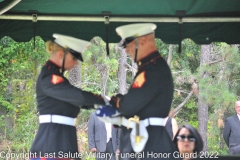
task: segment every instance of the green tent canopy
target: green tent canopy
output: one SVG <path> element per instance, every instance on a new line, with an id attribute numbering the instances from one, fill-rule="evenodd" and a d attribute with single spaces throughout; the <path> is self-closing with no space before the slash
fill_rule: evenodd
<path id="1" fill-rule="evenodd" d="M 91 40 L 93 37 L 98 36 L 113 43 L 120 42 L 120 37 L 115 33 L 115 28 L 121 25 L 130 23 L 149 22 L 157 24 L 157 28 L 155 32 L 156 36 L 166 43 L 173 44 L 180 44 L 183 39 L 188 38 L 192 39 L 196 44 L 208 44 L 212 42 L 226 42 L 229 44 L 240 44 L 240 0 L 0 0 L 0 39 L 4 36 L 9 36 L 19 42 L 29 41 L 32 37 L 39 36 L 46 40 L 52 39 L 52 34 L 55 33 L 65 34 L 87 40 Z"/>

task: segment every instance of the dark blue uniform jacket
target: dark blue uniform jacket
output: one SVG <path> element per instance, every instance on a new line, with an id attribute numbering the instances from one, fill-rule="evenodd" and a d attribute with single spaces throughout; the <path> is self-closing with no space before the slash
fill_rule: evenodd
<path id="1" fill-rule="evenodd" d="M 120 99 L 118 111 L 126 118 L 134 117 L 135 114 L 140 117 L 140 120 L 143 120 L 147 118 L 154 117 L 164 118 L 168 116 L 172 101 L 173 97 L 173 81 L 170 69 L 168 65 L 164 59 L 160 55 L 157 51 L 151 54 L 138 62 L 138 71 L 135 77 L 134 81 L 130 87 L 127 94 L 123 95 L 124 96 L 118 95 Z M 173 157 L 173 153 L 176 149 L 173 144 L 164 126 L 148 126 L 147 129 L 149 137 L 144 150 L 141 157 L 134 156 L 132 157 L 126 153 L 134 153 L 134 152 L 131 146 L 130 135 L 131 129 L 127 129 L 126 127 L 122 126 L 122 133 L 120 141 L 120 150 L 122 154 L 121 159 L 135 159 L 139 158 L 144 159 L 176 159 Z M 162 156 L 163 153 L 170 154 L 166 157 Z"/>
<path id="2" fill-rule="evenodd" d="M 52 62 L 48 61 L 43 67 L 37 81 L 36 90 L 37 96 L 38 110 L 40 115 L 52 114 L 53 115 L 61 115 L 76 118 L 79 113 L 80 108 L 84 108 L 88 109 L 93 108 L 93 104 L 105 104 L 102 98 L 89 92 L 84 91 L 71 85 L 68 80 L 64 77 L 60 71 L 60 67 L 56 65 Z M 41 123 L 40 125 L 34 141 L 30 150 L 31 153 L 37 153 L 38 156 L 51 155 L 55 155 L 55 157 L 60 157 L 64 155 L 62 154 L 68 153 L 68 155 L 78 153 L 77 137 L 76 132 L 76 127 L 72 126 L 54 123 Z"/>

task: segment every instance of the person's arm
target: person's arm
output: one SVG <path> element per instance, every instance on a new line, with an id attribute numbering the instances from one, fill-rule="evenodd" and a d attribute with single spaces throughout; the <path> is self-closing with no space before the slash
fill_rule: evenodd
<path id="1" fill-rule="evenodd" d="M 174 138 L 178 130 L 178 126 L 176 121 L 173 117 L 172 119 L 172 126 L 173 138 Z"/>
<path id="2" fill-rule="evenodd" d="M 94 104 L 105 104 L 104 100 L 103 99 L 100 95 L 96 95 L 90 92 L 84 91 L 78 88 L 71 85 L 68 80 L 60 75 L 56 75 L 52 74 L 53 75 L 50 75 L 42 77 L 41 78 L 40 84 L 42 88 L 42 90 L 47 96 L 55 98 L 65 102 L 67 102 L 76 106 L 84 106 L 89 109 L 89 108 L 93 107 Z M 53 79 L 54 75 L 56 80 L 56 76 L 63 80 L 58 83 L 57 84 L 53 83 Z M 86 106 L 90 106 L 91 107 L 86 107 Z"/>
<path id="3" fill-rule="evenodd" d="M 228 117 L 225 121 L 223 132 L 223 137 L 225 141 L 225 142 L 229 148 L 229 138 L 231 129 L 229 120 Z"/>
<path id="4" fill-rule="evenodd" d="M 97 151 L 96 146 L 94 139 L 95 135 L 93 134 L 95 134 L 94 115 L 92 115 L 96 113 L 92 113 L 90 116 L 90 118 L 88 122 L 88 144 L 89 148 L 92 152 L 96 152 Z"/>

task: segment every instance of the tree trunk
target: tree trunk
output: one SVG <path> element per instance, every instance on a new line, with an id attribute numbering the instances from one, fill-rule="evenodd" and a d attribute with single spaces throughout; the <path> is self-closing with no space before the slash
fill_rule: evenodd
<path id="1" fill-rule="evenodd" d="M 119 50 L 120 52 L 119 64 L 118 71 L 118 77 L 119 93 L 121 94 L 125 94 L 127 90 L 126 77 L 126 65 L 125 65 L 127 62 L 127 55 L 124 49 L 121 49 Z"/>
<path id="2" fill-rule="evenodd" d="M 76 87 L 81 88 L 82 73 L 81 70 L 81 62 L 80 64 L 74 67 L 73 69 L 69 70 L 69 79 L 68 77 L 70 84 L 71 84 L 75 86 Z"/>
<path id="3" fill-rule="evenodd" d="M 101 77 L 101 94 L 104 96 L 108 94 L 107 91 L 107 87 L 108 75 L 109 77 L 108 72 L 108 68 L 106 64 L 101 64 L 97 63 L 96 59 L 93 55 L 91 59 L 92 59 L 93 66 L 94 65 L 100 73 Z"/>
<path id="4" fill-rule="evenodd" d="M 107 83 L 109 74 L 108 76 L 108 70 L 107 66 L 103 64 L 100 68 L 97 69 L 100 71 L 101 77 L 101 82 L 102 80 L 101 87 L 101 91 L 102 95 L 106 96 L 108 94 L 107 91 Z"/>
<path id="5" fill-rule="evenodd" d="M 203 151 L 207 151 L 208 149 L 207 138 L 208 114 L 208 105 L 206 102 L 204 97 L 201 93 L 202 91 L 203 93 L 205 88 L 204 88 L 200 86 L 199 88 L 198 105 L 198 130 L 200 134 L 202 137 L 204 145 L 203 147 Z M 208 77 L 209 76 L 208 73 L 201 68 L 204 64 L 208 64 L 210 55 L 211 48 L 210 45 L 202 45 L 201 47 L 200 69 L 200 79 L 203 79 Z"/>
<path id="6" fill-rule="evenodd" d="M 12 88 L 13 87 L 12 84 L 12 80 L 9 80 L 7 86 L 6 85 L 6 90 L 5 99 L 10 102 L 11 102 L 13 97 L 12 96 L 13 93 Z"/>
<path id="7" fill-rule="evenodd" d="M 173 46 L 171 43 L 169 46 L 169 52 L 168 56 L 167 63 L 169 66 L 169 68 L 172 60 L 172 56 Z"/>
<path id="8" fill-rule="evenodd" d="M 97 55 L 92 55 L 91 59 L 93 64 L 97 69 L 100 73 L 101 77 L 101 94 L 104 96 L 108 95 L 107 86 L 108 76 L 109 78 L 108 69 L 109 69 L 107 64 L 103 63 L 103 62 L 101 63 L 97 62 L 97 56 L 99 56 L 100 55 L 105 57 L 105 58 L 109 58 L 105 56 L 105 54 L 106 53 L 102 52 Z M 101 39 L 101 38 L 96 37 L 92 39 L 92 41 L 96 46 L 101 47 L 102 47 L 100 43 Z"/>
<path id="9" fill-rule="evenodd" d="M 133 59 L 131 59 L 132 65 L 132 78 L 133 80 L 136 74 L 137 70 L 137 67 L 138 69 L 137 63 L 135 63 Z"/>

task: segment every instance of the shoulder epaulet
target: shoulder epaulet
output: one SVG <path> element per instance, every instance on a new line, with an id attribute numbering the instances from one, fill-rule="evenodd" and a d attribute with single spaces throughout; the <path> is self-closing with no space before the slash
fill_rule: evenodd
<path id="1" fill-rule="evenodd" d="M 58 84 L 64 82 L 64 78 L 63 77 L 58 75 L 52 74 L 52 79 L 51 80 L 52 84 Z"/>
<path id="2" fill-rule="evenodd" d="M 144 84 L 146 81 L 146 71 L 141 72 L 138 76 L 137 76 L 132 85 L 132 88 L 141 88 Z"/>

